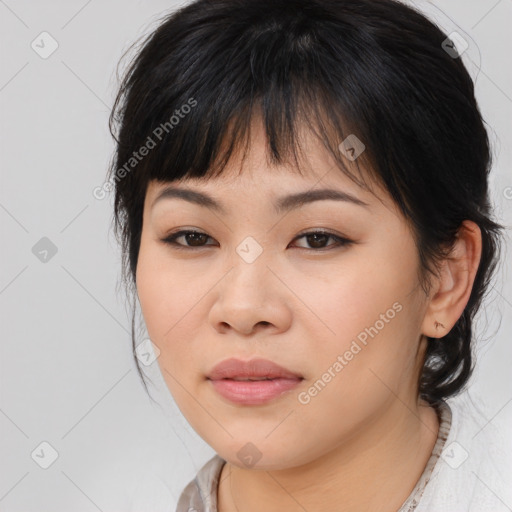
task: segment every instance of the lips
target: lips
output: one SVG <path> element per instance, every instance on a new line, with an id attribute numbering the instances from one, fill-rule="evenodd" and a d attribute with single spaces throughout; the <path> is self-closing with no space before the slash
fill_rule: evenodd
<path id="1" fill-rule="evenodd" d="M 256 359 L 246 362 L 233 358 L 224 361 L 215 366 L 207 377 L 213 388 L 219 395 L 233 403 L 244 406 L 265 404 L 296 388 L 303 379 L 301 375 L 282 367 L 271 361 L 263 359 Z"/>
<path id="2" fill-rule="evenodd" d="M 303 377 L 299 374 L 278 365 L 270 360 L 262 359 L 255 359 L 245 362 L 235 358 L 230 358 L 216 365 L 211 371 L 208 376 L 208 380 L 216 380 L 227 379 L 245 381 L 276 379 L 295 379 L 302 380 Z"/>

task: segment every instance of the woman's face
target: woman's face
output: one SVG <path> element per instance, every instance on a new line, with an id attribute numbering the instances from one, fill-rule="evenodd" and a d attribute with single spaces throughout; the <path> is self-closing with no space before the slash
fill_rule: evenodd
<path id="1" fill-rule="evenodd" d="M 418 351 L 426 302 L 418 282 L 419 260 L 411 232 L 389 197 L 381 190 L 377 197 L 357 186 L 339 170 L 319 143 L 310 139 L 306 149 L 311 166 L 306 177 L 285 167 L 271 168 L 266 164 L 262 126 L 254 136 L 241 175 L 234 158 L 221 177 L 205 181 L 190 179 L 169 183 L 150 182 L 146 195 L 137 276 L 138 294 L 149 336 L 161 352 L 158 360 L 163 376 L 180 410 L 194 429 L 221 457 L 240 467 L 250 464 L 261 469 L 280 469 L 310 462 L 367 431 L 398 409 L 417 404 L 416 385 L 423 347 Z M 294 381 L 282 379 L 264 383 L 215 382 L 209 379 L 214 366 L 230 357 L 245 361 L 257 358 L 268 359 L 302 378 Z M 354 196 L 367 206 L 346 200 L 323 199 L 276 209 L 283 196 L 328 189 Z M 212 197 L 222 210 L 174 197 L 157 197 L 167 187 L 190 190 Z M 175 246 L 162 241 L 179 230 L 198 231 L 204 235 L 178 236 Z M 236 391 L 233 398 L 218 392 L 220 388 Z M 324 230 L 335 236 L 320 235 L 300 236 Z M 287 389 L 273 396 L 269 389 Z M 342 246 L 335 237 L 352 241 Z"/>

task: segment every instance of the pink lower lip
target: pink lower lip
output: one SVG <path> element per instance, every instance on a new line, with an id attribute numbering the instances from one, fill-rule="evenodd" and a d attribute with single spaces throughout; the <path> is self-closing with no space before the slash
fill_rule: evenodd
<path id="1" fill-rule="evenodd" d="M 210 380 L 215 390 L 223 397 L 235 403 L 247 405 L 256 405 L 265 403 L 275 398 L 285 392 L 294 388 L 300 383 L 302 379 L 282 378 L 277 378 L 272 380 L 250 381 L 237 381 L 229 379 Z"/>

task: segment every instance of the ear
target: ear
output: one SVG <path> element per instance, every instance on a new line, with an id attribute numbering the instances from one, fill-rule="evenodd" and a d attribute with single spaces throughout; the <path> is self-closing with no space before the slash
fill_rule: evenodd
<path id="1" fill-rule="evenodd" d="M 422 324 L 422 333 L 428 337 L 439 338 L 445 336 L 451 330 L 462 314 L 469 299 L 480 261 L 482 246 L 481 231 L 477 224 L 468 220 L 464 220 L 459 229 L 456 242 L 449 256 L 442 262 L 440 276 L 431 291 L 426 312 Z"/>

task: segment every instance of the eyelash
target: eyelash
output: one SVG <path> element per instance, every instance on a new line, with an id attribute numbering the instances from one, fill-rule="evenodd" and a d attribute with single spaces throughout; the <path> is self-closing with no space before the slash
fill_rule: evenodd
<path id="1" fill-rule="evenodd" d="M 323 252 L 330 250 L 329 247 L 345 247 L 355 243 L 353 241 L 330 232 L 321 230 L 314 231 L 308 231 L 297 236 L 293 241 L 313 235 L 322 235 L 335 240 L 337 244 L 333 244 L 324 248 L 317 249 L 313 248 L 299 247 L 301 249 L 310 250 L 316 252 Z M 169 236 L 161 240 L 164 243 L 169 245 L 178 250 L 198 250 L 209 246 L 207 245 L 194 247 L 180 244 L 176 242 L 176 239 L 188 234 L 206 235 L 208 238 L 212 238 L 205 233 L 193 230 L 181 230 L 171 234 Z"/>

